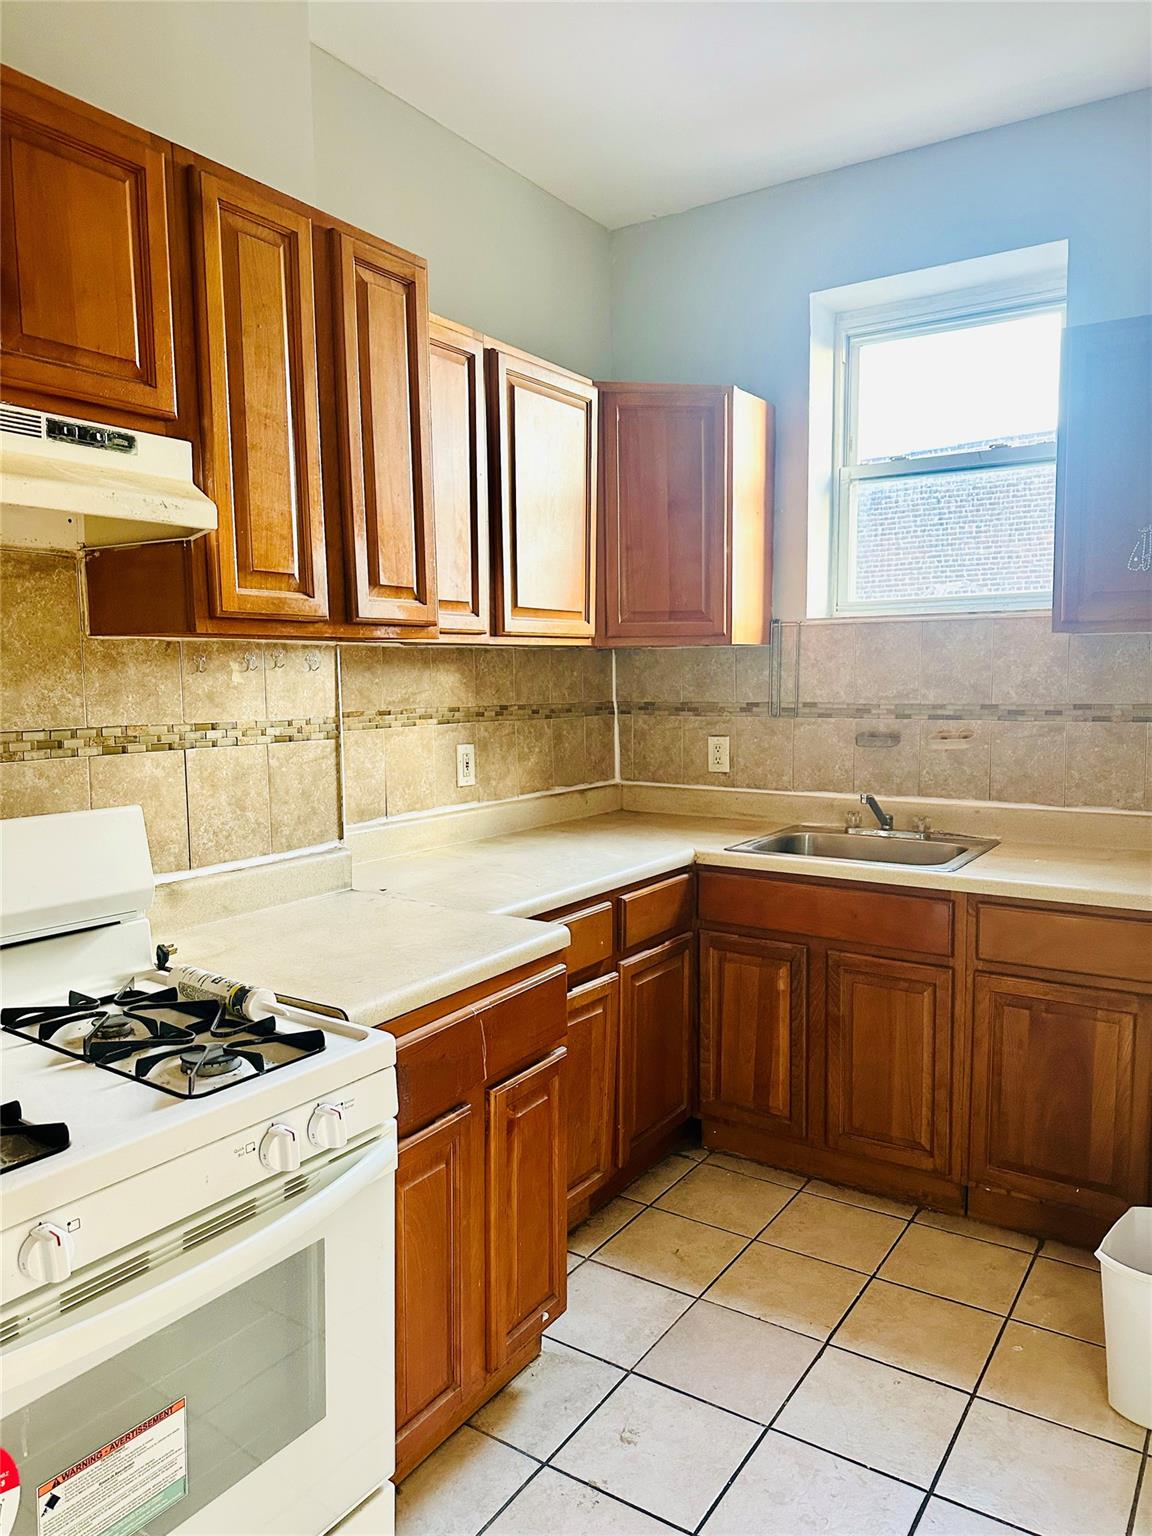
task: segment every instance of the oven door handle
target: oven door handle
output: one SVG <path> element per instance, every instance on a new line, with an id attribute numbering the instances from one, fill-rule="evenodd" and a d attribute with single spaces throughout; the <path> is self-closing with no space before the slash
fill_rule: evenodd
<path id="1" fill-rule="evenodd" d="M 282 1214 L 268 1213 L 252 1221 L 250 1231 L 242 1228 L 226 1232 L 184 1258 L 171 1261 L 153 1276 L 146 1274 L 127 1284 L 120 1299 L 87 1316 L 87 1307 L 78 1310 L 75 1321 L 65 1320 L 50 1331 L 5 1349 L 3 1360 L 4 1413 L 10 1412 L 202 1306 L 207 1301 L 245 1282 L 303 1245 L 316 1230 L 355 1197 L 396 1170 L 398 1137 L 392 1126 L 352 1166 Z"/>

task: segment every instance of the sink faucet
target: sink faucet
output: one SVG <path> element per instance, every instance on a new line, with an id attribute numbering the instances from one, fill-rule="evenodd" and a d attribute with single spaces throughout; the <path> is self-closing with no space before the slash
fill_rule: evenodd
<path id="1" fill-rule="evenodd" d="M 867 806 L 874 816 L 881 830 L 886 831 L 892 831 L 894 824 L 894 817 L 883 810 L 875 798 L 869 793 L 860 793 L 860 803 Z"/>

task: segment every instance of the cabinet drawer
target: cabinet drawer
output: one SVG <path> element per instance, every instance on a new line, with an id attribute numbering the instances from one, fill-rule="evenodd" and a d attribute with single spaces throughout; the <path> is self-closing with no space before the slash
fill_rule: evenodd
<path id="1" fill-rule="evenodd" d="M 565 956 L 570 979 L 576 978 L 611 958 L 614 946 L 613 910 L 611 901 L 605 901 L 556 919 L 569 929 L 570 944 Z"/>
<path id="2" fill-rule="evenodd" d="M 913 954 L 951 955 L 952 948 L 952 905 L 949 899 L 870 889 L 853 889 L 817 881 L 805 882 L 716 873 L 700 876 L 699 912 L 702 923 L 799 934 L 807 938 L 876 946 Z"/>
<path id="3" fill-rule="evenodd" d="M 977 960 L 984 962 L 1034 967 L 1152 984 L 1152 920 L 1141 915 L 1130 918 L 1054 912 L 981 903 L 977 912 Z"/>
<path id="4" fill-rule="evenodd" d="M 475 1014 L 467 1013 L 413 1031 L 397 1041 L 398 1130 L 401 1137 L 408 1136 L 466 1102 L 483 1085 L 485 1052 L 481 1021 Z"/>
<path id="5" fill-rule="evenodd" d="M 692 923 L 692 877 L 684 873 L 620 897 L 621 927 L 621 950 L 628 951 L 653 942 L 663 936 L 690 930 Z"/>

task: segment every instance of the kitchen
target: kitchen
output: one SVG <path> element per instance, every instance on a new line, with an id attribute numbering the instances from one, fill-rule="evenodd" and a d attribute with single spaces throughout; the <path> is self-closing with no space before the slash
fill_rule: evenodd
<path id="1" fill-rule="evenodd" d="M 8 0 L 2 13 L 3 331 L 0 359 L 0 871 L 3 1107 L 0 1533 L 279 1536 L 592 1532 L 1123 1533 L 1152 1530 L 1152 533 L 1152 14 L 1143 3 L 981 5 L 999 29 L 991 52 L 970 4 L 506 5 Z"/>

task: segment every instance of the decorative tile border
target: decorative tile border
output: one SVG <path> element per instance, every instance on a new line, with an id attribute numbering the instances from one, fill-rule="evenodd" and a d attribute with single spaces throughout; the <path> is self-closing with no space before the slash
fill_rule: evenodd
<path id="1" fill-rule="evenodd" d="M 938 704 L 908 703 L 803 703 L 783 706 L 778 710 L 766 702 L 736 703 L 729 701 L 621 701 L 616 708 L 621 716 L 662 715 L 696 718 L 728 715 L 803 719 L 972 720 L 1060 723 L 1152 723 L 1152 704 L 1120 705 L 1071 705 L 1059 707 L 1040 707 L 952 703 Z"/>
<path id="2" fill-rule="evenodd" d="M 615 707 L 611 701 L 591 703 L 549 704 L 544 705 L 512 704 L 477 706 L 419 707 L 373 711 L 346 711 L 341 715 L 342 727 L 346 731 L 393 729 L 425 724 L 450 725 L 476 722 L 544 720 L 614 715 Z"/>
<path id="3" fill-rule="evenodd" d="M 144 725 L 91 726 L 0 732 L 0 763 L 119 755 L 164 751 L 182 751 L 234 746 L 270 745 L 282 743 L 335 740 L 338 726 L 334 716 L 301 719 L 230 721 Z"/>

